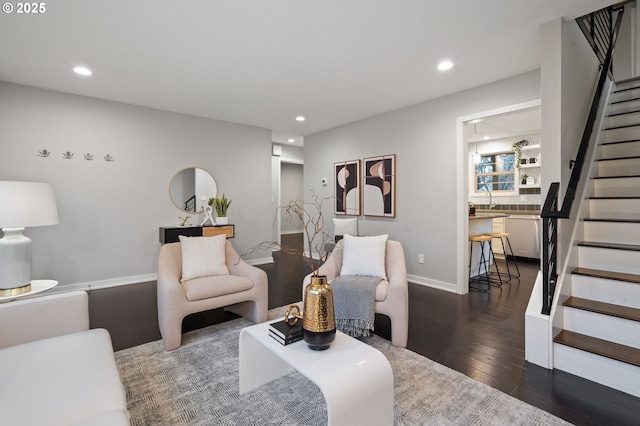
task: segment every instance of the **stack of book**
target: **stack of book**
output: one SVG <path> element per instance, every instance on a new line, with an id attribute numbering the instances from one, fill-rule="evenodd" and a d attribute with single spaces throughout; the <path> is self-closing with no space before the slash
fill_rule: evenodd
<path id="1" fill-rule="evenodd" d="M 287 345 L 298 341 L 303 339 L 302 321 L 298 321 L 295 326 L 291 326 L 283 320 L 276 322 L 270 324 L 269 333 L 270 337 L 274 339 L 283 345 Z"/>

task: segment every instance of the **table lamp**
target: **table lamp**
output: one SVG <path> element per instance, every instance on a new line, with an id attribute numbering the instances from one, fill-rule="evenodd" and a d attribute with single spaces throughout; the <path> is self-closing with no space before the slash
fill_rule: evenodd
<path id="1" fill-rule="evenodd" d="M 0 225 L 4 234 L 0 242 L 0 297 L 19 295 L 31 291 L 31 239 L 23 235 L 24 227 L 30 227 L 52 225 L 59 223 L 57 207 L 53 188 L 50 183 L 11 181 L 0 181 Z"/>

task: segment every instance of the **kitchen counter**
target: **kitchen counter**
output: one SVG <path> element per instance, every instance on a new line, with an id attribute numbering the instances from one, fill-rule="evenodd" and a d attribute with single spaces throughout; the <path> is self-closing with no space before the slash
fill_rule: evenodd
<path id="1" fill-rule="evenodd" d="M 508 217 L 511 215 L 504 213 L 477 213 L 474 215 L 469 215 L 469 220 L 487 219 L 491 219 L 504 217 Z"/>

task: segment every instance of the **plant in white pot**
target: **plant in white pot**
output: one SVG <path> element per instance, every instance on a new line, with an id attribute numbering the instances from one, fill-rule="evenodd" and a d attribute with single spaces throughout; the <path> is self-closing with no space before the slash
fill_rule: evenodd
<path id="1" fill-rule="evenodd" d="M 231 203 L 231 200 L 226 198 L 225 194 L 223 193 L 222 197 L 218 198 L 209 198 L 209 204 L 215 209 L 217 217 L 216 223 L 219 225 L 228 225 L 228 219 L 227 212 L 229 207 Z"/>

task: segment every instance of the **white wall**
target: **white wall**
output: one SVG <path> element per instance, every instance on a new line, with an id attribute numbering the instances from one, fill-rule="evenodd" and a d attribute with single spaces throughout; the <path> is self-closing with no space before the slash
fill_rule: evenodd
<path id="1" fill-rule="evenodd" d="M 303 165 L 299 164 L 281 163 L 281 205 L 287 205 L 291 202 L 304 199 L 303 176 Z M 290 217 L 285 214 L 281 214 L 281 232 L 285 233 L 302 232 L 303 228 L 302 223 L 298 217 Z"/>
<path id="2" fill-rule="evenodd" d="M 219 193 L 224 192 L 233 202 L 229 210 L 230 223 L 236 224 L 236 237 L 232 242 L 240 252 L 270 238 L 273 218 L 264 212 L 271 211 L 270 194 L 271 134 L 269 130 L 133 106 L 0 82 L 0 180 L 48 181 L 52 183 L 56 193 L 61 223 L 56 226 L 27 229 L 26 234 L 33 239 L 33 277 L 56 279 L 61 285 L 115 279 L 156 273 L 159 248 L 158 227 L 179 224 L 178 216 L 185 216 L 172 203 L 168 193 L 169 180 L 176 171 L 188 166 L 200 166 L 216 178 Z M 43 149 L 53 152 L 49 158 L 41 158 L 36 154 Z M 74 159 L 64 160 L 61 154 L 66 151 L 74 152 Z M 201 214 L 190 218 L 193 225 L 202 222 Z M 93 162 L 82 159 L 85 152 L 95 155 Z M 102 157 L 111 154 L 116 160 L 108 163 Z M 248 258 L 266 257 L 270 254 L 256 253 Z"/>
<path id="3" fill-rule="evenodd" d="M 467 237 L 457 234 L 457 221 L 467 217 L 466 202 L 459 212 L 456 208 L 459 195 L 456 185 L 458 173 L 467 174 L 467 168 L 457 168 L 457 132 L 456 121 L 458 117 L 540 98 L 539 72 L 535 70 L 512 78 L 371 118 L 305 137 L 304 159 L 305 197 L 312 188 L 322 197 L 333 196 L 333 185 L 321 186 L 322 177 L 333 177 L 334 162 L 387 154 L 397 154 L 397 216 L 393 218 L 359 217 L 359 232 L 363 235 L 388 233 L 392 239 L 401 241 L 405 251 L 408 273 L 412 282 L 433 286 L 457 292 L 458 269 L 467 267 L 457 262 L 457 248 Z M 333 217 L 333 203 L 327 203 L 325 214 L 327 218 Z M 418 264 L 418 254 L 425 254 L 425 264 Z"/>

